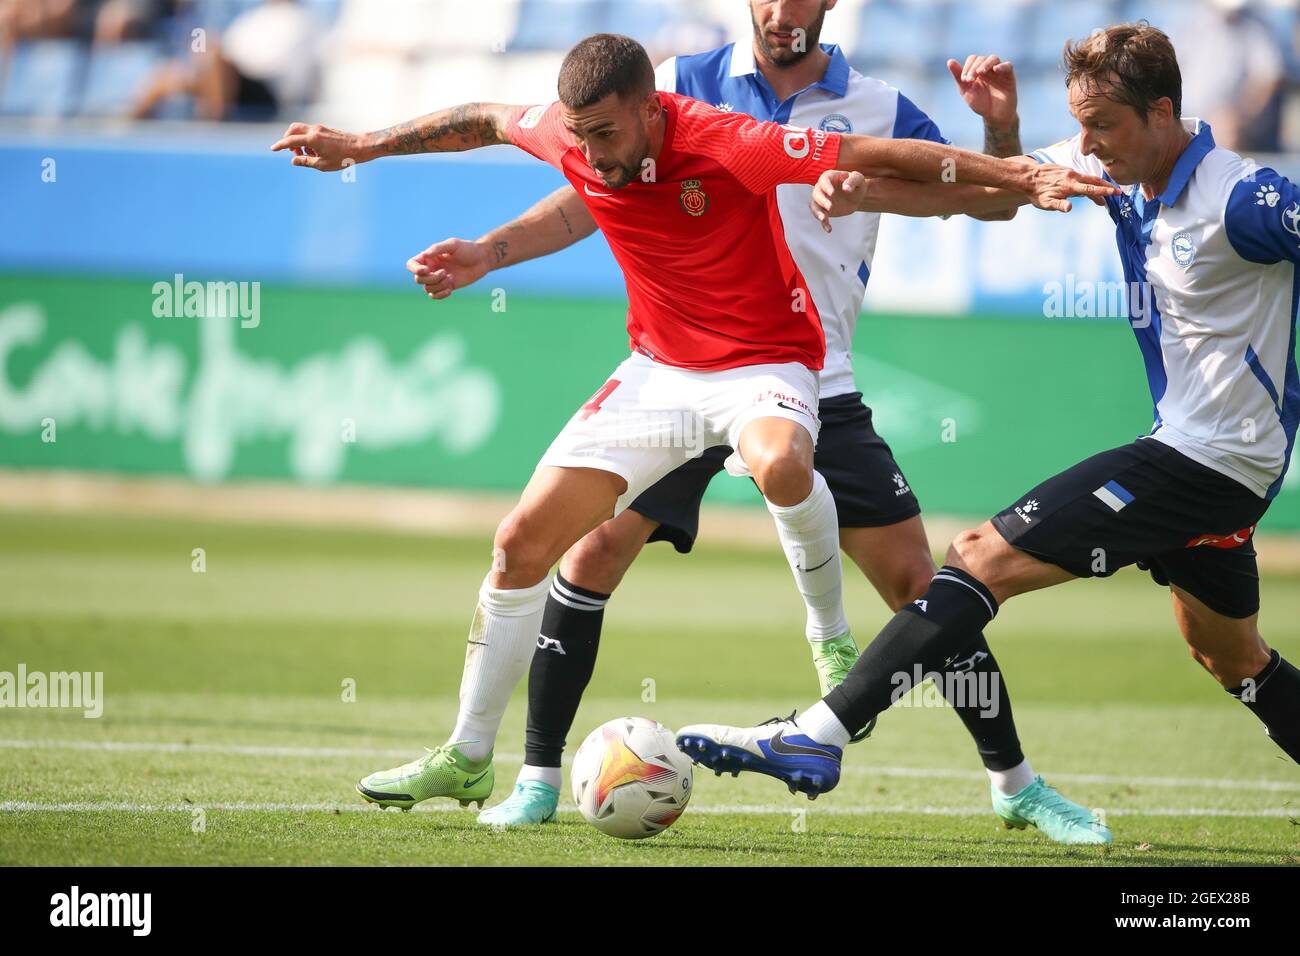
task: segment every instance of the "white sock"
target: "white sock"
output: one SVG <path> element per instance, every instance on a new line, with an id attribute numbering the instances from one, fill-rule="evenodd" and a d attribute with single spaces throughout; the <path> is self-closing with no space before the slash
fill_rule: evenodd
<path id="1" fill-rule="evenodd" d="M 448 743 L 461 742 L 457 748 L 471 760 L 482 760 L 492 751 L 498 729 L 512 693 L 531 662 L 551 581 L 549 576 L 535 586 L 519 589 L 492 588 L 485 579 L 480 589 L 478 603 L 470 630 L 460 691 L 460 705 L 456 726 Z"/>
<path id="2" fill-rule="evenodd" d="M 848 745 L 851 735 L 824 701 L 819 701 L 797 717 L 795 723 L 803 733 L 818 743 L 833 745 L 842 749 Z"/>
<path id="3" fill-rule="evenodd" d="M 559 790 L 562 784 L 562 772 L 560 767 L 538 767 L 524 764 L 516 779 L 517 784 L 529 781 L 538 781 L 549 785 Z"/>
<path id="4" fill-rule="evenodd" d="M 1019 792 L 1034 782 L 1036 775 L 1026 758 L 1020 764 L 1006 771 L 987 770 L 988 775 L 994 787 L 1005 796 L 1011 796 Z"/>
<path id="5" fill-rule="evenodd" d="M 768 509 L 774 517 L 780 541 L 794 572 L 797 587 L 804 599 L 807 609 L 806 637 L 812 642 L 823 641 L 850 633 L 842 602 L 842 571 L 837 513 L 832 495 L 822 475 L 814 470 L 812 491 L 802 503 L 786 507 L 767 503 Z"/>

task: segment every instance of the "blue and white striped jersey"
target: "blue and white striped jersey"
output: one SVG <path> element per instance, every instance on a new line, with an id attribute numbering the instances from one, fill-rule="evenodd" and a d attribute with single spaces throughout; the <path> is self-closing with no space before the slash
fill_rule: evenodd
<path id="1" fill-rule="evenodd" d="M 835 132 L 899 138 L 917 138 L 947 143 L 932 120 L 895 88 L 852 70 L 838 46 L 822 45 L 832 59 L 822 80 L 780 102 L 756 66 L 751 44 L 733 43 L 711 51 L 668 59 L 656 70 L 658 89 L 690 96 L 725 110 L 743 112 L 758 119 Z M 824 398 L 856 391 L 851 362 L 852 340 L 869 277 L 879 226 L 878 213 L 858 213 L 837 220 L 828 236 L 810 213 L 811 186 L 788 183 L 777 188 L 777 200 L 790 250 L 807 284 L 822 320 L 827 348 L 819 393 Z"/>
<path id="2" fill-rule="evenodd" d="M 1124 195 L 1107 199 L 1126 279 L 1133 293 L 1125 297 L 1145 366 L 1154 405 L 1155 424 L 1149 435 L 1269 499 L 1277 494 L 1286 472 L 1300 421 L 1300 383 L 1295 356 L 1297 311 L 1300 297 L 1300 188 L 1270 168 L 1261 168 L 1215 144 L 1209 125 L 1188 117 L 1182 122 L 1194 137 L 1177 162 L 1164 192 L 1147 202 L 1138 185 L 1127 187 Z M 1106 175 L 1099 159 L 1082 154 L 1078 136 L 1032 154 L 1040 161 L 1068 166 L 1097 177 Z"/>

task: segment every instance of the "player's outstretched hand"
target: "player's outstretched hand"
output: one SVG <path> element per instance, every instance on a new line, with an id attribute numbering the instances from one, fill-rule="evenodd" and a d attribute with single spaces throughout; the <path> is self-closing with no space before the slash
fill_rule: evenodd
<path id="1" fill-rule="evenodd" d="M 432 299 L 444 299 L 454 291 L 469 285 L 481 278 L 490 270 L 490 252 L 478 243 L 456 238 L 450 238 L 434 244 L 407 261 L 406 267 L 413 275 L 415 282 L 423 287 Z"/>
<path id="2" fill-rule="evenodd" d="M 969 55 L 963 65 L 951 58 L 946 63 L 963 98 L 971 110 L 994 126 L 1001 127 L 1009 126 L 1017 120 L 1018 96 L 1013 64 L 995 55 Z"/>
<path id="3" fill-rule="evenodd" d="M 1068 197 L 1077 196 L 1087 197 L 1099 205 L 1104 205 L 1104 197 L 1118 195 L 1122 192 L 1117 186 L 1103 179 L 1087 175 L 1067 167 L 1045 164 L 1032 169 L 1033 185 L 1027 193 L 1035 206 L 1048 210 L 1067 212 L 1073 207 Z"/>
<path id="4" fill-rule="evenodd" d="M 312 168 L 323 172 L 336 171 L 372 158 L 365 147 L 363 136 L 319 126 L 295 122 L 290 125 L 281 139 L 271 146 L 271 151 L 292 150 L 295 154 L 292 160 L 292 165 Z"/>
<path id="5" fill-rule="evenodd" d="M 812 214 L 821 224 L 825 232 L 830 233 L 832 229 L 830 218 L 848 215 L 858 211 L 866 192 L 867 180 L 859 171 L 847 172 L 839 170 L 828 170 L 821 175 L 814 187 L 810 203 Z"/>

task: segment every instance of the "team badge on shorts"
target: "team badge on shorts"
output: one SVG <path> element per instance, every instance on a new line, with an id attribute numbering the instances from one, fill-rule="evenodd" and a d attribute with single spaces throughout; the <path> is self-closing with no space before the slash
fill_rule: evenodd
<path id="1" fill-rule="evenodd" d="M 702 188 L 701 180 L 691 179 L 682 181 L 682 191 L 680 197 L 680 201 L 683 208 L 690 215 L 696 217 L 703 215 L 709 205 L 709 198 Z"/>

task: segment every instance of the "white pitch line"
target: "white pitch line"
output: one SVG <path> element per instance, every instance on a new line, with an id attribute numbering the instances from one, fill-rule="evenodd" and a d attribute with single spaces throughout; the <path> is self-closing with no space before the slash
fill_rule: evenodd
<path id="1" fill-rule="evenodd" d="M 0 749 L 60 749 L 114 752 L 193 753 L 259 757 L 345 758 L 360 757 L 412 757 L 413 749 L 238 745 L 173 742 L 149 742 L 0 739 Z M 1201 788 L 1233 791 L 1300 792 L 1300 781 L 1255 780 L 1185 777 L 1099 775 L 1095 774 L 1051 773 L 1051 779 L 1059 782 L 1105 785 L 1128 785 L 1173 788 Z M 986 782 L 988 777 L 983 771 L 939 768 L 916 768 L 866 765 L 844 767 L 844 776 L 966 780 Z M 524 755 L 497 752 L 494 759 L 505 764 L 522 764 Z"/>
<path id="2" fill-rule="evenodd" d="M 175 813 L 191 814 L 198 809 L 208 812 L 283 812 L 292 813 L 315 812 L 333 813 L 356 812 L 382 812 L 367 804 L 221 802 L 215 803 L 150 804 L 116 801 L 54 803 L 50 802 L 4 801 L 0 803 L 0 812 L 17 813 L 82 813 L 86 812 Z M 954 807 L 892 805 L 862 808 L 827 806 L 812 809 L 817 816 L 863 816 L 908 814 L 967 817 L 991 815 L 989 807 Z M 1290 818 L 1295 815 L 1283 809 L 1238 810 L 1158 807 L 1159 808 L 1107 810 L 1107 816 L 1204 817 L 1252 818 Z M 687 807 L 690 813 L 710 815 L 737 814 L 789 816 L 806 808 L 768 805 L 707 805 Z M 424 805 L 412 812 L 421 813 L 463 813 L 468 815 L 470 811 L 448 805 Z M 568 815 L 577 814 L 576 807 L 562 807 L 558 812 Z"/>

